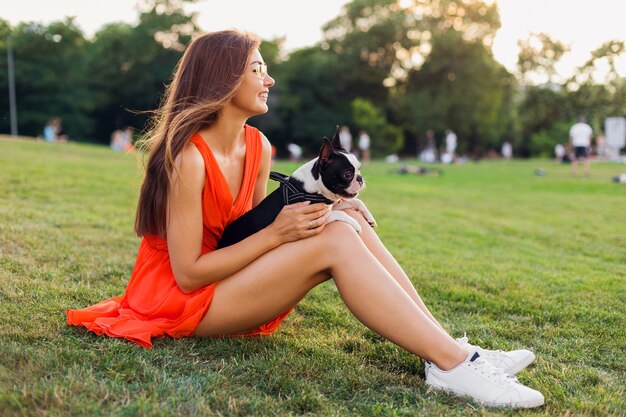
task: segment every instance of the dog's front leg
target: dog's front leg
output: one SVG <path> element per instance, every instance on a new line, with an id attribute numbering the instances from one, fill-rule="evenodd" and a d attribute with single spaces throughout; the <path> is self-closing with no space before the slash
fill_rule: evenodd
<path id="1" fill-rule="evenodd" d="M 327 224 L 335 221 L 342 221 L 347 223 L 351 225 L 357 232 L 357 233 L 361 233 L 361 226 L 356 220 L 346 213 L 342 211 L 332 211 L 329 215 L 327 219 Z"/>
<path id="2" fill-rule="evenodd" d="M 378 226 L 373 216 L 369 211 L 365 205 L 361 200 L 355 198 L 350 200 L 344 200 L 340 202 L 333 207 L 333 210 L 341 210 L 351 208 L 359 212 L 364 218 L 372 228 Z"/>

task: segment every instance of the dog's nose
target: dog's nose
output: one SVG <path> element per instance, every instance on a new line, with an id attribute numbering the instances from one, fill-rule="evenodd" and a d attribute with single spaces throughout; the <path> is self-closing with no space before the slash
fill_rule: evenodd
<path id="1" fill-rule="evenodd" d="M 361 175 L 357 175 L 356 177 L 356 181 L 361 185 L 363 184 L 363 180 Z"/>

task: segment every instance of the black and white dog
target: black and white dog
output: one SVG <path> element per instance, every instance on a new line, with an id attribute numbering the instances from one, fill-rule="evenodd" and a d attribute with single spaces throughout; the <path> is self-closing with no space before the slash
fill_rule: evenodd
<path id="1" fill-rule="evenodd" d="M 343 221 L 353 226 L 357 232 L 361 232 L 361 226 L 356 220 L 341 210 L 348 208 L 353 208 L 361 213 L 370 226 L 375 227 L 377 223 L 362 201 L 356 198 L 364 186 L 363 180 L 359 170 L 360 164 L 355 156 L 341 148 L 338 135 L 339 127 L 337 128 L 331 142 L 325 137 L 318 157 L 308 162 L 293 172 L 292 176 L 287 176 L 274 172 L 270 173 L 270 178 L 281 183 L 278 189 L 269 194 L 262 202 L 227 226 L 218 244 L 218 248 L 229 246 L 236 243 L 257 232 L 271 224 L 285 205 L 303 201 L 322 202 L 333 206 L 333 210 L 328 217 L 327 223 L 335 221 Z"/>

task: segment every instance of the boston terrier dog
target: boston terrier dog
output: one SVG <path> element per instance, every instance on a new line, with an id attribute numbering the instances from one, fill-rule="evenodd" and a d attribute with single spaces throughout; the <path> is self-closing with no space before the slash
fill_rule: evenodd
<path id="1" fill-rule="evenodd" d="M 341 209 L 352 208 L 358 211 L 372 227 L 376 226 L 375 220 L 362 201 L 356 198 L 360 190 L 365 186 L 359 170 L 360 164 L 355 156 L 342 149 L 339 140 L 338 125 L 331 143 L 325 136 L 318 157 L 306 163 L 288 176 L 274 172 L 270 173 L 270 178 L 281 183 L 278 189 L 271 193 L 255 207 L 227 226 L 218 244 L 218 248 L 229 246 L 238 242 L 270 225 L 278 215 L 284 205 L 305 201 L 322 202 L 333 206 L 333 210 L 329 215 L 327 223 L 335 221 L 343 221 L 351 225 L 357 232 L 361 232 L 361 225 Z"/>

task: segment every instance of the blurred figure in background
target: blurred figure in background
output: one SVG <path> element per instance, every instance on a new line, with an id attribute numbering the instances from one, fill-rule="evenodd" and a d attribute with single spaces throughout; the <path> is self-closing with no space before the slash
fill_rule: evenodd
<path id="1" fill-rule="evenodd" d="M 57 142 L 68 142 L 68 135 L 61 135 L 62 129 L 61 121 L 59 117 L 54 117 L 49 119 L 45 126 L 43 130 L 43 137 L 45 141 L 50 143 Z"/>
<path id="2" fill-rule="evenodd" d="M 135 150 L 132 139 L 134 130 L 134 128 L 129 126 L 124 129 L 119 129 L 114 131 L 111 135 L 111 140 L 110 147 L 114 150 L 120 152 L 131 152 Z"/>
<path id="3" fill-rule="evenodd" d="M 582 160 L 584 167 L 584 175 L 590 175 L 589 159 L 588 154 L 593 132 L 592 128 L 586 122 L 585 116 L 578 116 L 578 122 L 571 127 L 569 133 L 569 140 L 574 149 L 574 153 L 572 161 L 572 175 L 576 175 L 578 162 Z"/>
<path id="4" fill-rule="evenodd" d="M 566 150 L 564 145 L 559 143 L 555 145 L 555 154 L 556 162 L 560 164 L 561 163 L 562 163 L 566 154 Z"/>
<path id="5" fill-rule="evenodd" d="M 513 151 L 512 146 L 508 141 L 505 141 L 502 146 L 501 151 L 502 157 L 507 160 L 511 159 L 513 155 Z"/>
<path id="6" fill-rule="evenodd" d="M 420 160 L 425 163 L 431 163 L 435 162 L 437 158 L 436 140 L 433 129 L 428 129 L 426 133 L 426 145 L 420 154 L 419 157 Z"/>
<path id="7" fill-rule="evenodd" d="M 455 152 L 457 145 L 457 137 L 455 133 L 451 130 L 447 128 L 446 132 L 445 141 L 445 152 L 441 156 L 441 162 L 445 164 L 449 164 L 455 162 L 456 157 Z"/>
<path id="8" fill-rule="evenodd" d="M 352 146 L 352 136 L 350 132 L 349 127 L 344 125 L 341 129 L 339 133 L 339 137 L 342 148 L 348 152 L 351 152 Z"/>
<path id="9" fill-rule="evenodd" d="M 298 145 L 294 143 L 290 143 L 288 144 L 287 145 L 287 149 L 289 153 L 289 160 L 292 162 L 296 162 L 300 161 L 303 151 L 302 153 L 302 148 Z"/>
<path id="10" fill-rule="evenodd" d="M 369 136 L 365 130 L 360 130 L 359 135 L 358 141 L 358 145 L 361 155 L 360 157 L 363 163 L 368 163 L 370 160 L 370 150 L 371 140 Z"/>

